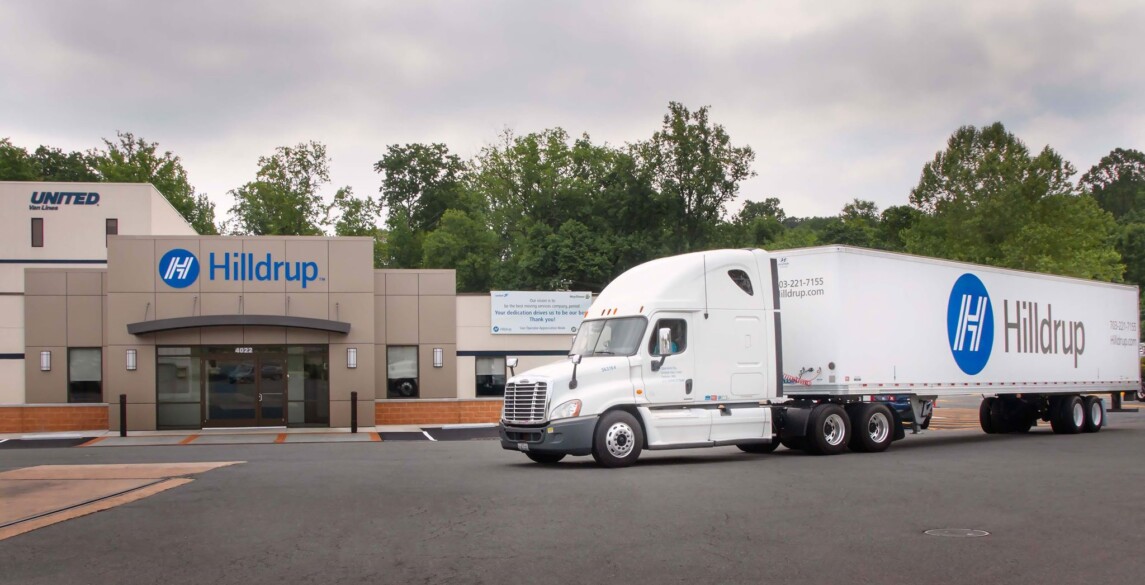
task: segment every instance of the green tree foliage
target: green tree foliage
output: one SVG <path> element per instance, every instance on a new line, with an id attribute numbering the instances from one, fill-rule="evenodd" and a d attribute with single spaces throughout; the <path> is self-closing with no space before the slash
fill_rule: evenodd
<path id="1" fill-rule="evenodd" d="M 328 208 L 320 191 L 329 183 L 329 158 L 324 144 L 312 141 L 292 146 L 277 147 L 273 155 L 259 158 L 256 179 L 232 191 L 236 203 L 230 210 L 233 220 L 231 231 L 236 234 L 263 235 L 322 235 L 324 226 L 329 225 Z"/>
<path id="2" fill-rule="evenodd" d="M 203 194 L 196 194 L 188 179 L 180 158 L 169 151 L 159 154 L 158 143 L 149 143 L 129 132 L 118 132 L 116 141 L 104 140 L 104 148 L 90 151 L 87 156 L 93 169 L 102 181 L 130 183 L 151 183 L 191 225 L 200 234 L 218 234 L 215 224 L 215 205 Z M 54 157 L 61 163 L 61 169 L 75 168 L 69 166 L 67 156 L 60 153 Z M 53 155 L 48 152 L 45 160 L 51 159 Z"/>
<path id="3" fill-rule="evenodd" d="M 424 252 L 423 265 L 430 268 L 452 268 L 456 270 L 458 289 L 462 291 L 491 291 L 500 247 L 498 239 L 492 230 L 479 218 L 470 217 L 466 212 L 450 208 L 441 215 L 438 228 L 426 236 L 423 246 Z"/>
<path id="4" fill-rule="evenodd" d="M 39 180 L 52 181 L 91 182 L 101 181 L 101 176 L 93 167 L 94 162 L 89 155 L 76 151 L 66 153 L 59 148 L 44 146 L 39 146 L 31 157 L 38 170 Z M 213 206 L 210 215 L 213 220 Z"/>
<path id="5" fill-rule="evenodd" d="M 693 112 L 678 102 L 671 102 L 660 129 L 649 141 L 635 145 L 634 152 L 651 177 L 653 188 L 668 202 L 670 242 L 669 249 L 674 253 L 702 249 L 708 245 L 716 226 L 722 218 L 727 204 L 736 197 L 741 182 L 755 174 L 751 169 L 755 154 L 749 146 L 732 146 L 730 137 L 722 125 L 714 124 L 709 120 L 709 108 L 705 106 Z"/>
<path id="6" fill-rule="evenodd" d="M 390 145 L 385 154 L 374 166 L 374 171 L 382 175 L 381 203 L 387 215 L 387 228 L 393 236 L 387 243 L 387 265 L 396 268 L 415 268 L 421 266 L 423 255 L 421 247 L 425 234 L 437 228 L 445 211 L 450 209 L 467 210 L 473 207 L 463 201 L 464 192 L 462 182 L 466 168 L 458 156 L 450 153 L 444 144 L 416 144 Z"/>
<path id="7" fill-rule="evenodd" d="M 901 252 L 906 250 L 906 244 L 902 235 L 916 224 L 922 212 L 908 205 L 890 206 L 883 211 L 879 220 L 877 240 L 880 248 L 891 251 Z"/>
<path id="8" fill-rule="evenodd" d="M 0 143 L 0 180 L 9 181 L 29 181 L 42 180 L 39 170 L 26 149 L 13 145 L 9 138 L 1 138 Z"/>
<path id="9" fill-rule="evenodd" d="M 923 213 L 903 235 L 908 252 L 999 266 L 1106 280 L 1120 280 L 1123 267 L 1112 243 L 1114 220 L 1087 195 L 1078 195 L 1070 180 L 1075 169 L 1049 146 L 1033 157 L 1026 146 L 999 123 L 979 129 L 968 126 L 959 129 L 949 138 L 946 149 L 925 165 L 919 183 L 910 194 L 911 205 Z"/>
<path id="10" fill-rule="evenodd" d="M 384 244 L 384 233 L 378 226 L 379 219 L 381 214 L 381 205 L 370 197 L 362 198 L 354 197 L 351 187 L 346 187 L 336 191 L 330 210 L 337 214 L 333 222 L 335 236 L 365 236 L 374 238 L 374 267 L 384 267 L 386 248 Z"/>
<path id="11" fill-rule="evenodd" d="M 1134 211 L 1145 211 L 1145 153 L 1136 150 L 1117 148 L 1104 157 L 1079 179 L 1079 188 L 1093 196 L 1100 206 L 1118 219 Z"/>

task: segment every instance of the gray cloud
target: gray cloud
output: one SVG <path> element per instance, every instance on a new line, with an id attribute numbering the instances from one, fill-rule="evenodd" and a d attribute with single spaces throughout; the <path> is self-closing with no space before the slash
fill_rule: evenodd
<path id="1" fill-rule="evenodd" d="M 194 184 L 225 208 L 231 203 L 224 193 L 252 178 L 257 159 L 279 145 L 312 139 L 326 142 L 334 159 L 334 180 L 365 194 L 379 186 L 370 166 L 391 142 L 444 142 L 464 157 L 473 154 L 506 126 L 523 133 L 555 126 L 617 144 L 644 139 L 655 131 L 670 99 L 695 107 L 708 104 L 735 141 L 756 148 L 758 176 L 743 185 L 745 198 L 780 197 L 790 215 L 833 214 L 854 196 L 874 200 L 882 207 L 903 203 L 920 170 L 957 126 L 1002 121 L 1035 149 L 1050 143 L 1083 171 L 1114 147 L 1143 148 L 1145 77 L 1137 61 L 1145 31 L 1145 7 L 1138 2 L 664 2 L 596 3 L 488 2 L 19 2 L 0 4 L 0 35 L 9 40 L 0 56 L 0 132 L 20 144 L 88 148 L 122 128 L 155 141 L 183 157 Z"/>

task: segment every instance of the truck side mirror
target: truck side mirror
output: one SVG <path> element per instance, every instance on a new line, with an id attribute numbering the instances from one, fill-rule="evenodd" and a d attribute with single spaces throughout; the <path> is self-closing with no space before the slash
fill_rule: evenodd
<path id="1" fill-rule="evenodd" d="M 660 356 L 659 361 L 653 361 L 650 365 L 653 372 L 658 372 L 661 368 L 665 361 L 667 356 L 671 353 L 671 330 L 668 328 L 660 328 L 657 332 L 658 337 L 657 352 Z"/>
<path id="2" fill-rule="evenodd" d="M 513 357 L 511 358 L 506 358 L 506 365 L 510 370 L 511 376 L 515 376 L 515 368 L 518 364 L 518 358 Z"/>
<path id="3" fill-rule="evenodd" d="M 578 384 L 576 377 L 576 372 L 577 366 L 581 361 L 581 355 L 577 354 L 573 354 L 569 356 L 569 360 L 573 363 L 574 366 L 571 379 L 569 383 L 569 389 L 575 389 Z"/>

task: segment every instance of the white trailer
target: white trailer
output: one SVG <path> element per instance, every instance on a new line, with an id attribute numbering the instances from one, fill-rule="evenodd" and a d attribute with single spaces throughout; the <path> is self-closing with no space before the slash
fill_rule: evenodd
<path id="1" fill-rule="evenodd" d="M 575 339 L 569 360 L 513 376 L 508 382 L 501 426 L 502 447 L 525 452 L 535 461 L 552 464 L 567 455 L 592 455 L 604 466 L 624 466 L 635 461 L 641 450 L 736 445 L 747 452 L 770 452 L 780 443 L 816 454 L 883 450 L 905 434 L 900 415 L 879 401 L 887 395 L 911 395 L 916 433 L 926 405 L 938 395 L 985 394 L 979 417 L 985 432 L 1026 432 L 1041 419 L 1063 434 L 1101 430 L 1105 407 L 1095 394 L 1139 390 L 1137 288 L 838 246 L 768 253 L 761 250 L 724 250 L 689 254 L 647 262 L 621 275 L 597 297 Z"/>

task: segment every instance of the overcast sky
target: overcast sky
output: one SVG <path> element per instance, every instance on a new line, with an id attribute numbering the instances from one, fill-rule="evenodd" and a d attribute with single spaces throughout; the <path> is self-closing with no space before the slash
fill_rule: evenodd
<path id="1" fill-rule="evenodd" d="M 85 150 L 128 130 L 180 155 L 197 191 L 208 193 L 223 213 L 233 202 L 227 192 L 253 179 L 258 158 L 278 146 L 318 139 L 330 148 L 334 185 L 351 185 L 358 195 L 375 194 L 380 182 L 372 167 L 390 143 L 442 142 L 467 159 L 507 127 L 520 134 L 557 126 L 615 145 L 650 138 L 673 99 L 693 109 L 706 105 L 736 143 L 756 150 L 755 177 L 742 185 L 742 198 L 778 197 L 789 216 L 834 215 L 853 197 L 874 200 L 881 208 L 904 203 L 922 168 L 958 126 L 1002 122 L 1036 151 L 1050 144 L 1083 172 L 1115 147 L 1145 149 L 1145 1 L 1024 1 L 1020 0 L 731 2 L 411 1 L 206 2 L 5 0 L 0 7 L 0 135 L 30 150 L 41 144 Z"/>

